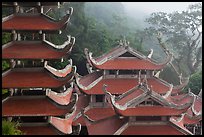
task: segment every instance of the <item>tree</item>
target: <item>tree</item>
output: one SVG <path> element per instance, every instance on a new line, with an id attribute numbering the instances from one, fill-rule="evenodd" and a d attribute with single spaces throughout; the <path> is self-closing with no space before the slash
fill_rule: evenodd
<path id="1" fill-rule="evenodd" d="M 22 131 L 21 131 L 18 129 L 19 125 L 19 123 L 15 122 L 11 122 L 6 120 L 2 120 L 2 135 L 22 135 L 23 134 Z"/>
<path id="2" fill-rule="evenodd" d="M 195 73 L 199 68 L 202 62 L 202 40 L 201 42 L 202 32 L 201 28 L 202 26 L 202 5 L 203 4 L 199 3 L 194 5 L 190 5 L 189 8 L 185 11 L 180 12 L 182 13 L 176 12 L 174 12 L 169 14 L 162 12 L 152 13 L 150 17 L 145 20 L 151 25 L 148 29 L 150 31 L 155 34 L 158 34 L 158 32 L 161 32 L 164 39 L 165 39 L 165 43 L 172 47 L 172 50 L 177 52 L 174 52 L 175 58 L 175 63 L 176 63 L 180 73 L 187 74 L 187 75 Z"/>
<path id="3" fill-rule="evenodd" d="M 185 87 L 184 91 L 188 91 L 189 87 L 191 91 L 192 92 L 197 95 L 198 95 L 200 91 L 202 88 L 202 71 L 199 71 L 191 75 L 191 77 L 190 77 L 188 85 Z"/>

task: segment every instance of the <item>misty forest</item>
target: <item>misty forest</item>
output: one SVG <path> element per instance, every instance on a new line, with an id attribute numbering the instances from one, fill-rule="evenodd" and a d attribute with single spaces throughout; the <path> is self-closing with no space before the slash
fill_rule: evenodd
<path id="1" fill-rule="evenodd" d="M 77 72 L 81 75 L 85 75 L 88 73 L 86 67 L 86 60 L 84 52 L 84 48 L 87 48 L 93 52 L 93 56 L 99 56 L 107 52 L 118 44 L 119 40 L 124 39 L 128 41 L 130 46 L 136 49 L 145 55 L 149 54 L 151 49 L 153 49 L 153 59 L 159 61 L 163 59 L 165 55 L 161 47 L 167 48 L 169 50 L 173 53 L 173 60 L 160 74 L 161 78 L 175 85 L 179 84 L 179 78 L 178 76 L 182 74 L 183 77 L 190 77 L 189 84 L 184 90 L 186 93 L 189 89 L 196 94 L 198 94 L 201 88 L 202 78 L 202 29 L 202 3 L 191 5 L 185 10 L 181 12 L 176 11 L 171 13 L 167 13 L 160 11 L 147 15 L 143 15 L 135 13 L 128 13 L 122 3 L 118 2 L 111 2 L 107 3 L 103 2 L 69 2 L 61 6 L 61 8 L 53 8 L 45 13 L 48 15 L 58 20 L 64 16 L 69 7 L 73 7 L 74 11 L 68 25 L 61 35 L 50 34 L 47 37 L 48 40 L 56 44 L 62 44 L 69 34 L 70 35 L 76 38 L 76 42 L 72 51 L 71 58 L 73 59 L 73 63 L 77 66 Z M 9 33 L 2 33 L 2 45 L 12 40 Z M 68 60 L 64 60 L 63 62 L 57 61 L 52 63 L 58 68 L 61 68 L 65 66 Z M 9 64 L 7 60 L 2 60 L 2 72 L 10 68 Z M 2 13 L 2 17 L 8 16 L 12 11 L 9 9 L 3 7 Z M 7 92 L 2 89 L 2 93 Z"/>

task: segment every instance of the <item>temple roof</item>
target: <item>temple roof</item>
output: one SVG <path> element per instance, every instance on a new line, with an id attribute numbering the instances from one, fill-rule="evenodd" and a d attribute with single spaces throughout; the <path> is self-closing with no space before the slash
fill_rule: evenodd
<path id="1" fill-rule="evenodd" d="M 163 96 L 153 91 L 141 83 L 141 85 L 139 85 L 132 89 L 116 97 L 113 95 L 108 91 L 107 92 L 107 87 L 104 85 L 103 89 L 108 99 L 114 107 L 115 111 L 121 115 L 126 116 L 150 116 L 152 115 L 157 116 L 168 115 L 170 116 L 175 115 L 179 115 L 186 111 L 193 103 L 193 97 L 189 95 L 181 98 L 180 99 L 176 98 L 176 101 L 170 94 L 172 89 L 169 90 L 166 95 L 163 95 Z M 139 104 L 148 99 L 150 99 L 154 102 L 151 103 L 155 102 L 153 106 L 153 104 L 139 105 Z"/>
<path id="2" fill-rule="evenodd" d="M 176 135 L 191 134 L 186 128 L 178 126 L 175 122 L 175 124 L 170 121 L 163 122 L 161 121 L 157 122 L 159 121 L 153 122 L 155 121 L 148 121 L 144 122 L 136 121 L 132 123 L 133 122 L 129 122 L 127 117 L 120 117 L 116 115 L 108 117 L 106 119 L 95 121 L 92 120 L 87 114 L 83 113 L 83 115 L 88 131 L 89 135 L 148 135 L 152 134 L 157 135 L 167 135 L 165 134 L 172 135 Z M 110 124 L 113 123 L 115 124 Z"/>
<path id="3" fill-rule="evenodd" d="M 128 46 L 119 46 L 113 49 L 109 52 L 97 58 L 92 57 L 92 53 L 87 51 L 89 50 L 87 49 L 85 49 L 85 53 L 87 58 L 88 63 L 92 66 L 96 67 L 98 69 L 117 70 L 158 70 L 163 68 L 170 62 L 172 58 L 172 54 L 167 54 L 167 58 L 161 63 L 159 63 L 155 61 L 150 58 L 143 55 L 137 51 L 132 48 Z M 128 56 L 125 54 L 129 54 Z M 131 57 L 128 57 L 130 56 L 131 54 Z"/>
<path id="4" fill-rule="evenodd" d="M 25 96 L 15 96 L 13 97 L 9 97 L 5 100 L 2 103 L 2 116 L 63 116 L 70 112 L 70 110 L 73 106 L 72 105 L 74 104 L 71 104 L 67 106 L 59 106 L 55 104 L 45 96 L 29 96 L 31 97 Z"/>
<path id="5" fill-rule="evenodd" d="M 76 104 L 76 109 L 75 118 L 73 120 L 73 125 L 77 125 L 79 122 L 82 126 L 86 126 L 85 125 L 82 115 L 81 117 L 81 109 L 83 109 L 88 106 L 90 99 L 90 97 L 86 95 L 81 94 L 77 94 L 80 96 L 78 96 L 79 98 Z"/>
<path id="6" fill-rule="evenodd" d="M 200 123 L 198 122 L 202 120 L 202 98 L 198 97 L 200 96 L 195 96 L 194 99 L 194 101 L 192 105 L 187 111 L 188 112 L 184 113 L 183 122 L 185 124 L 195 124 Z"/>
<path id="7" fill-rule="evenodd" d="M 139 79 L 140 78 L 128 76 L 126 77 L 119 76 L 116 78 L 115 76 L 108 78 L 108 75 L 107 77 L 103 77 L 102 73 L 97 71 L 93 73 L 92 73 L 82 77 L 83 76 L 76 75 L 76 80 L 77 84 L 81 90 L 87 94 L 104 94 L 104 91 L 103 93 L 102 88 L 104 84 L 108 85 L 108 86 L 107 90 L 111 92 L 113 94 L 121 94 L 133 88 L 138 85 Z M 152 78 L 147 78 L 147 82 L 149 86 L 152 86 L 152 90 L 160 94 L 166 94 L 167 91 L 169 91 L 170 85 L 170 84 L 160 79 L 155 77 L 150 77 Z M 172 94 L 180 92 L 179 88 L 176 87 L 175 89 L 173 86 L 172 93 Z M 143 81 L 143 78 L 140 80 Z"/>
<path id="8" fill-rule="evenodd" d="M 30 123 L 32 124 L 27 125 L 29 124 L 25 125 L 26 124 L 20 124 L 22 125 L 17 128 L 22 131 L 25 135 L 58 135 L 59 133 L 59 131 L 55 129 L 52 125 L 47 123 L 43 124 L 38 124 Z"/>
<path id="9" fill-rule="evenodd" d="M 3 45 L 2 50 L 2 58 L 5 59 L 59 59 L 65 56 L 67 56 L 68 53 L 70 53 L 74 44 L 73 42 L 67 41 L 64 43 L 66 44 L 64 48 L 62 49 L 58 49 L 52 46 L 53 44 L 52 45 L 46 41 L 13 41 Z M 61 46 L 63 46 L 62 44 Z"/>
<path id="10" fill-rule="evenodd" d="M 46 31 L 59 31 L 63 29 L 67 24 L 73 11 L 73 8 L 70 8 L 68 13 L 59 21 L 57 21 L 50 17 L 42 13 L 41 14 L 37 14 L 21 13 L 13 14 L 9 16 L 2 19 L 2 30 L 5 31 L 19 30 L 20 31 L 41 31 L 39 30 Z"/>
<path id="11" fill-rule="evenodd" d="M 2 74 L 2 88 L 36 88 L 40 87 L 51 88 L 55 88 L 60 87 L 71 81 L 73 79 L 75 71 L 76 71 L 75 66 L 74 69 L 72 69 L 71 73 L 67 74 L 68 75 L 64 78 L 59 78 L 54 75 L 50 72 L 44 68 L 17 68 L 11 69 L 8 71 Z"/>
<path id="12" fill-rule="evenodd" d="M 137 125 L 127 126 L 129 127 L 125 129 L 121 134 L 122 135 L 183 135 L 183 133 L 181 132 L 178 131 L 180 130 L 175 130 L 175 128 L 166 124 L 162 125 Z"/>
<path id="13" fill-rule="evenodd" d="M 98 122 L 91 122 L 86 115 L 84 115 L 84 119 L 88 130 L 89 135 L 112 135 L 125 123 L 127 119 L 119 119 L 117 115 L 108 118 L 104 120 L 102 120 Z"/>
<path id="14" fill-rule="evenodd" d="M 97 108 L 96 106 L 96 108 L 88 106 L 87 109 L 86 107 L 84 112 L 91 120 L 96 121 L 103 120 L 105 119 L 113 116 L 116 115 L 114 109 L 111 107 L 106 107 L 102 108 L 102 107 Z"/>
<path id="15" fill-rule="evenodd" d="M 38 123 L 34 122 L 36 123 L 20 123 L 20 126 L 17 128 L 20 130 L 26 135 L 66 135 L 66 134 L 62 132 L 53 125 L 52 124 L 47 122 L 43 123 Z M 74 131 L 70 134 L 73 135 L 79 135 L 79 134 L 81 130 L 81 126 L 79 125 L 76 126 L 72 126 L 72 131 Z"/>

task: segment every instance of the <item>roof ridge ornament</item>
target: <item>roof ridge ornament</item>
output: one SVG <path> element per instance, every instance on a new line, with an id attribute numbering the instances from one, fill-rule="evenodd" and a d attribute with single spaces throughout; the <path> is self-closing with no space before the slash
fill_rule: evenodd
<path id="1" fill-rule="evenodd" d="M 150 49 L 150 54 L 149 52 L 148 58 L 151 58 L 153 54 L 153 49 Z"/>
<path id="2" fill-rule="evenodd" d="M 198 96 L 198 97 L 202 98 L 202 88 L 201 88 L 199 93 Z"/>

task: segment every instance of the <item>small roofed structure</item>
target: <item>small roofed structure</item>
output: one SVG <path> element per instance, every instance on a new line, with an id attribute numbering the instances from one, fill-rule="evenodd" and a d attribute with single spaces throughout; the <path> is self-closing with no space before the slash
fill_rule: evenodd
<path id="1" fill-rule="evenodd" d="M 77 119 L 81 124 L 86 126 L 89 135 L 166 135 L 189 135 L 196 134 L 188 128 L 189 124 L 193 125 L 198 124 L 201 120 L 201 113 L 202 101 L 199 96 L 195 96 L 192 92 L 185 93 L 181 90 L 188 84 L 189 78 L 180 78 L 180 85 L 174 85 L 159 78 L 155 72 L 158 72 L 171 62 L 173 55 L 166 49 L 164 49 L 166 57 L 163 62 L 157 62 L 152 59 L 153 49 L 148 56 L 146 56 L 130 47 L 126 41 L 120 41 L 119 45 L 108 52 L 99 57 L 92 57 L 92 53 L 85 49 L 85 53 L 87 60 L 87 67 L 89 74 L 81 77 L 78 73 L 75 74 L 77 86 L 82 95 L 90 97 L 88 106 L 82 108 L 77 118 Z"/>

